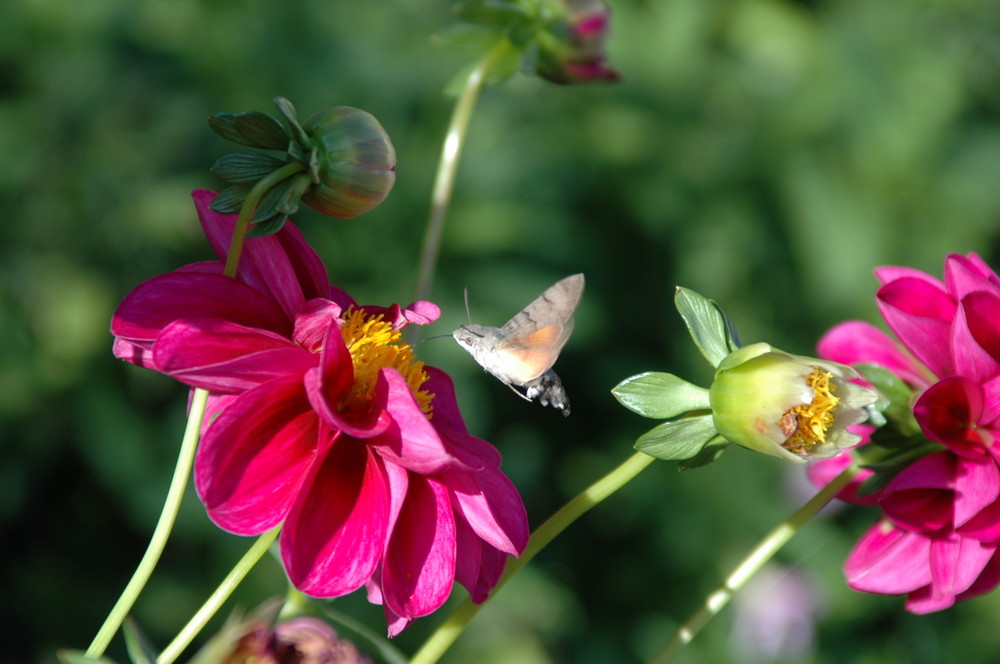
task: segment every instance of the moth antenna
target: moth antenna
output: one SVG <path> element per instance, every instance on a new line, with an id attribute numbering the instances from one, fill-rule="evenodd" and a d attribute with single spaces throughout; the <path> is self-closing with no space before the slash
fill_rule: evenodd
<path id="1" fill-rule="evenodd" d="M 464 292 L 464 296 L 465 306 L 467 313 L 467 317 L 470 324 L 472 324 L 470 307 L 469 302 L 469 288 L 465 286 Z"/>
<path id="2" fill-rule="evenodd" d="M 420 339 L 410 344 L 411 348 L 426 341 L 443 338 L 449 338 L 453 336 L 449 334 L 440 334 L 442 335 L 437 335 L 430 337 Z"/>

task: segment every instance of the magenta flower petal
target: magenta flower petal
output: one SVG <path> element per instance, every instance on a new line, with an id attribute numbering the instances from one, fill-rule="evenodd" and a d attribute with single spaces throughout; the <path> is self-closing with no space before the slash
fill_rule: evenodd
<path id="1" fill-rule="evenodd" d="M 313 458 L 319 420 L 309 408 L 300 384 L 295 381 L 273 381 L 235 397 L 205 431 L 198 448 L 194 472 L 196 489 L 212 520 L 228 531 L 244 535 L 258 534 L 280 523 L 287 513 Z"/>
<path id="2" fill-rule="evenodd" d="M 974 583 L 982 571 L 990 561 L 996 549 L 996 545 L 987 545 L 981 542 L 956 535 L 942 538 L 936 538 L 931 542 L 930 557 L 930 565 L 933 579 L 932 584 L 935 594 L 953 596 L 966 590 Z"/>
<path id="3" fill-rule="evenodd" d="M 456 540 L 454 518 L 450 507 L 447 489 L 439 483 L 429 478 L 411 475 L 405 501 L 393 527 L 383 562 L 381 574 L 383 598 L 386 606 L 398 615 L 410 619 L 431 613 L 443 604 L 450 593 L 455 573 Z"/>
<path id="4" fill-rule="evenodd" d="M 281 536 L 281 553 L 289 578 L 296 587 L 313 597 L 337 597 L 359 589 L 374 572 L 382 556 L 387 530 L 389 499 L 384 472 L 380 461 L 364 444 L 341 434 L 316 465 L 303 490 L 299 494 L 286 520 Z"/>
<path id="5" fill-rule="evenodd" d="M 962 526 L 1000 498 L 1000 470 L 991 457 L 973 460 L 959 457 L 956 470 L 956 490 L 954 498 L 954 526 Z"/>
<path id="6" fill-rule="evenodd" d="M 527 515 L 515 488 L 506 476 L 493 466 L 484 465 L 475 472 L 455 471 L 444 471 L 448 486 L 452 489 L 457 507 L 475 533 L 486 542 L 501 551 L 513 555 L 519 555 L 527 545 L 529 530 Z M 475 460 L 467 458 L 470 463 Z"/>
<path id="7" fill-rule="evenodd" d="M 434 473 L 454 464 L 457 460 L 447 449 L 437 431 L 420 407 L 410 388 L 398 371 L 387 368 L 381 370 L 376 391 L 384 394 L 390 419 L 387 429 L 370 442 L 382 457 L 413 472 L 424 474 Z"/>
<path id="8" fill-rule="evenodd" d="M 446 373 L 434 367 L 427 366 L 423 369 L 427 375 L 423 388 L 435 395 L 433 420 L 435 428 L 442 432 L 468 434 L 468 430 L 458 408 L 453 381 Z M 499 455 L 494 446 L 486 444 L 497 457 L 493 465 L 500 465 Z"/>
<path id="9" fill-rule="evenodd" d="M 239 279 L 278 303 L 289 318 L 309 297 L 324 296 L 328 285 L 321 261 L 303 240 L 293 225 L 286 223 L 288 230 L 283 229 L 278 234 L 246 239 L 237 274 Z M 212 211 L 210 205 L 216 194 L 206 190 L 197 190 L 192 194 L 203 228 L 219 259 L 224 262 L 237 221 L 238 214 L 222 214 Z M 317 291 L 312 279 L 324 279 L 322 290 L 318 292 L 304 292 L 303 284 L 313 287 L 308 290 Z"/>
<path id="10" fill-rule="evenodd" d="M 877 328 L 867 323 L 859 321 L 847 321 L 834 327 L 825 334 L 818 343 L 818 353 L 823 358 L 849 365 L 867 363 L 880 365 L 888 369 L 912 385 L 922 386 L 927 384 L 927 379 L 914 359 L 900 348 L 889 336 Z"/>
<path id="11" fill-rule="evenodd" d="M 946 293 L 923 280 L 910 277 L 893 281 L 880 288 L 877 294 L 878 305 L 888 325 L 908 349 L 936 375 L 944 376 L 952 374 L 949 338 L 950 322 L 954 317 L 957 305 Z"/>
<path id="12" fill-rule="evenodd" d="M 905 606 L 906 610 L 914 614 L 921 615 L 943 610 L 953 606 L 957 596 L 936 592 L 932 585 L 928 585 L 909 593 Z"/>
<path id="13" fill-rule="evenodd" d="M 975 310 L 976 305 L 993 298 L 982 293 L 976 293 L 968 295 L 957 311 L 951 327 L 951 345 L 954 369 L 956 373 L 979 383 L 1000 374 L 1000 365 L 987 349 L 978 340 L 976 335 L 982 336 L 987 344 L 996 344 L 994 325 L 997 318 L 983 319 L 983 312 Z M 987 316 L 1000 314 L 1000 308 L 995 312 L 985 312 Z M 995 347 L 990 350 L 997 351 Z"/>
<path id="14" fill-rule="evenodd" d="M 946 292 L 945 286 L 941 281 L 925 272 L 914 268 L 903 266 L 883 266 L 875 269 L 874 273 L 876 277 L 882 285 L 905 278 L 912 278 L 924 281 L 941 291 Z"/>
<path id="15" fill-rule="evenodd" d="M 1000 538 L 1000 501 L 996 501 L 986 506 L 973 516 L 956 528 L 957 533 L 961 536 L 986 542 L 997 542 Z"/>
<path id="16" fill-rule="evenodd" d="M 931 541 L 928 537 L 896 528 L 890 522 L 883 520 L 873 526 L 858 542 L 845 564 L 845 573 L 849 586 L 856 590 L 881 594 L 900 594 L 910 592 L 929 584 L 932 580 L 928 559 Z"/>
<path id="17" fill-rule="evenodd" d="M 220 318 L 236 324 L 264 329 L 287 335 L 291 332 L 289 320 L 275 303 L 246 285 L 225 276 L 196 272 L 174 272 L 149 279 L 129 293 L 116 310 L 112 319 L 111 332 L 117 337 L 132 341 L 142 340 L 153 341 L 163 328 L 177 319 L 192 318 Z"/>
<path id="18" fill-rule="evenodd" d="M 922 458 L 900 471 L 885 488 L 880 502 L 887 516 L 901 527 L 922 532 L 934 531 L 952 524 L 954 491 L 956 484 L 956 458 L 947 452 L 939 452 Z"/>
<path id="19" fill-rule="evenodd" d="M 944 268 L 945 280 L 949 294 L 956 300 L 961 300 L 971 293 L 978 291 L 984 291 L 991 294 L 995 297 L 1000 297 L 1000 281 L 997 276 L 977 254 L 971 254 L 967 257 L 957 254 L 951 254 L 946 259 Z"/>
<path id="20" fill-rule="evenodd" d="M 962 600 L 982 594 L 993 590 L 1000 582 L 1000 552 L 995 551 L 993 556 L 980 574 L 976 581 L 965 591 L 956 598 Z M 996 550 L 997 544 L 994 540 L 992 545 Z"/>
<path id="21" fill-rule="evenodd" d="M 974 292 L 966 296 L 961 302 L 966 316 L 969 333 L 976 344 L 980 347 L 994 360 L 993 373 L 983 377 L 988 379 L 1000 372 L 1000 327 L 997 323 L 1000 319 L 1000 297 L 991 293 L 981 292 Z"/>
<path id="22" fill-rule="evenodd" d="M 293 374 L 301 374 L 317 363 L 314 356 L 280 335 L 263 330 L 237 325 L 220 319 L 183 319 L 168 325 L 154 344 L 153 357 L 159 370 L 190 386 L 204 389 L 217 393 L 234 393 L 249 389 L 269 380 Z"/>
<path id="23" fill-rule="evenodd" d="M 913 411 L 926 437 L 932 440 L 947 445 L 954 453 L 970 458 L 982 458 L 986 453 L 986 447 L 982 438 L 975 428 L 983 409 L 983 397 L 981 387 L 975 382 L 962 376 L 953 376 L 939 381 L 926 390 L 913 406 Z"/>

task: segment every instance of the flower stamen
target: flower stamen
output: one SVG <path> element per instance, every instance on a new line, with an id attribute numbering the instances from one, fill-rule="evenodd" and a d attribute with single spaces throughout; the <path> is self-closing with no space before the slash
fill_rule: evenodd
<path id="1" fill-rule="evenodd" d="M 395 369 L 403 376 L 424 413 L 430 416 L 432 412 L 433 393 L 420 389 L 428 377 L 424 369 L 424 363 L 415 359 L 415 355 L 411 346 L 403 342 L 401 332 L 383 319 L 382 314 L 371 316 L 363 310 L 351 307 L 345 314 L 341 334 L 352 359 L 354 371 L 354 382 L 343 404 L 347 407 L 364 407 L 371 403 L 380 370 L 386 366 Z"/>
<path id="2" fill-rule="evenodd" d="M 812 372 L 805 377 L 806 384 L 813 390 L 814 397 L 811 403 L 799 405 L 785 412 L 781 420 L 781 429 L 788 437 L 782 446 L 792 452 L 801 455 L 808 455 L 811 449 L 817 445 L 825 442 L 827 432 L 833 423 L 835 410 L 840 401 L 833 393 L 835 386 L 831 381 L 832 374 L 814 366 Z"/>

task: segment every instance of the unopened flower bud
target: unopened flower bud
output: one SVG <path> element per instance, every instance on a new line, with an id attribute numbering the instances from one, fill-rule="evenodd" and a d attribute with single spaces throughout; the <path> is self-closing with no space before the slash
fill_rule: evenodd
<path id="1" fill-rule="evenodd" d="M 847 427 L 867 419 L 866 407 L 878 399 L 877 392 L 849 381 L 861 377 L 853 368 L 833 362 L 788 354 L 765 343 L 759 343 L 744 347 L 732 353 L 718 365 L 709 396 L 716 431 L 730 441 L 756 451 L 796 461 L 833 456 L 840 450 L 857 443 L 861 437 L 848 431 Z"/>
<path id="2" fill-rule="evenodd" d="M 370 113 L 351 107 L 337 106 L 314 114 L 303 125 L 304 132 L 313 140 L 316 151 L 316 160 L 313 173 L 314 184 L 301 199 L 321 213 L 340 218 L 351 218 L 369 211 L 378 205 L 387 197 L 395 182 L 396 152 L 384 128 Z"/>
<path id="3" fill-rule="evenodd" d="M 619 78 L 618 72 L 605 64 L 606 54 L 604 48 L 609 26 L 609 10 L 602 0 L 560 0 L 551 4 L 561 10 L 557 16 L 545 26 L 538 37 L 538 47 L 535 63 L 535 69 L 538 75 L 554 83 L 565 84 L 583 83 L 602 80 L 613 81 Z"/>

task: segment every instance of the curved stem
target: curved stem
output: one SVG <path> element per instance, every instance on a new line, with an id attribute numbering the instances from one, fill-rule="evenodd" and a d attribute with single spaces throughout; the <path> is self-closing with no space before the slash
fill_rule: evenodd
<path id="1" fill-rule="evenodd" d="M 208 393 L 203 390 L 194 390 L 191 401 L 189 416 L 177 461 L 162 511 L 145 553 L 132 577 L 84 655 L 96 659 L 103 655 L 114 635 L 118 630 L 150 577 L 162 553 L 177 516 L 183 495 L 191 470 L 207 402 Z"/>
<path id="2" fill-rule="evenodd" d="M 280 530 L 279 526 L 262 534 L 225 578 L 219 586 L 156 660 L 156 664 L 172 664 L 218 610 L 258 561 L 262 558 L 276 538 Z"/>
<path id="3" fill-rule="evenodd" d="M 252 220 L 254 212 L 264 194 L 275 184 L 301 171 L 305 170 L 305 166 L 298 162 L 291 162 L 269 174 L 257 182 L 248 194 L 242 206 L 232 238 L 226 261 L 224 272 L 226 276 L 235 277 L 243 247 L 244 237 Z"/>
<path id="4" fill-rule="evenodd" d="M 449 124 L 439 160 L 432 193 L 431 208 L 422 248 L 415 294 L 415 300 L 424 300 L 430 295 L 445 219 L 453 191 L 459 160 L 474 106 L 490 70 L 511 46 L 507 38 L 502 38 L 470 71 L 457 101 Z"/>
<path id="5" fill-rule="evenodd" d="M 177 516 L 193 463 L 207 404 L 208 391 L 195 389 L 192 393 L 187 422 L 177 462 L 164 505 L 145 553 L 132 577 L 84 655 L 95 659 L 102 656 L 148 581 L 162 553 Z M 290 163 L 263 178 L 252 188 L 243 204 L 231 242 L 224 270 L 226 276 L 235 277 L 246 231 L 252 219 L 255 208 L 266 191 L 276 183 L 304 169 L 300 163 Z"/>
<path id="6" fill-rule="evenodd" d="M 701 606 L 677 631 L 671 640 L 650 660 L 648 664 L 664 664 L 692 640 L 705 624 L 725 607 L 736 592 L 785 544 L 842 489 L 848 484 L 861 469 L 856 462 L 850 465 L 820 491 L 801 508 L 762 539 L 754 549 L 740 562 L 721 586 L 709 595 Z"/>
<path id="7" fill-rule="evenodd" d="M 618 467 L 596 482 L 565 505 L 540 526 L 532 535 L 526 550 L 519 558 L 510 560 L 504 574 L 491 594 L 491 598 L 522 568 L 542 549 L 578 518 L 626 484 L 654 461 L 654 458 L 638 451 Z M 485 604 L 475 605 L 468 598 L 429 638 L 411 660 L 409 664 L 433 664 L 441 657 Z"/>

